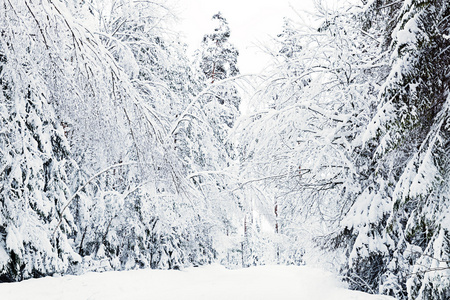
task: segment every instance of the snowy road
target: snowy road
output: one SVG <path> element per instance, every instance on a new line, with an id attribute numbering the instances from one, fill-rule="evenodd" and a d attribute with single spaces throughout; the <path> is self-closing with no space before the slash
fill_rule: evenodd
<path id="1" fill-rule="evenodd" d="M 64 300 L 69 299 L 79 300 L 122 299 L 224 299 L 274 299 L 352 300 L 360 300 L 393 299 L 388 297 L 375 296 L 344 289 L 335 277 L 329 273 L 319 270 L 305 267 L 283 266 L 266 266 L 230 271 L 218 265 L 205 267 L 188 269 L 180 271 L 143 270 L 120 272 L 90 273 L 80 276 L 51 277 L 27 280 L 19 283 L 0 283 L 0 299 Z"/>
<path id="2" fill-rule="evenodd" d="M 346 290 L 338 280 L 329 273 L 319 270 L 305 267 L 283 266 L 265 266 L 229 271 L 219 265 L 188 269 L 181 271 L 144 270 L 118 272 L 90 273 L 80 276 L 50 277 L 39 279 L 33 279 L 18 283 L 0 283 L 0 299 L 14 300 L 18 299 L 49 300 L 56 299 L 60 300 L 71 299 L 77 300 L 150 299 L 230 299 L 234 300 L 243 299 L 267 299 L 274 300 L 283 299 L 342 300 L 362 300 L 393 299 L 388 297 L 370 295 L 359 292 Z"/>

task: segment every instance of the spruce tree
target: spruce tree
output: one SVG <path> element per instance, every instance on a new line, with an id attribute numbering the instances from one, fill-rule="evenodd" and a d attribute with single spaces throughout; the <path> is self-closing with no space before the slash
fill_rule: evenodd
<path id="1" fill-rule="evenodd" d="M 365 144 L 362 149 L 367 161 L 363 174 L 368 177 L 362 184 L 366 188 L 357 196 L 344 224 L 342 235 L 349 238 L 350 254 L 346 269 L 352 287 L 375 293 L 389 294 L 401 299 L 448 299 L 450 287 L 447 276 L 449 251 L 448 245 L 449 235 L 448 223 L 445 216 L 448 212 L 448 190 L 449 121 L 448 100 L 449 44 L 448 35 L 450 8 L 447 1 L 404 1 L 398 4 L 387 1 L 377 1 L 368 6 L 368 14 L 381 16 L 383 7 L 389 7 L 390 23 L 394 20 L 395 26 L 385 26 L 384 33 L 389 41 L 392 34 L 390 73 L 380 91 L 380 103 L 376 114 L 367 128 L 363 139 Z M 361 220 L 360 214 L 368 217 Z"/>
<path id="2" fill-rule="evenodd" d="M 47 53 L 40 48 L 22 26 L 17 31 L 16 16 L 22 12 L 9 10 L 2 11 L 0 40 L 0 259 L 0 281 L 15 281 L 57 273 L 64 273 L 73 264 L 79 262 L 80 257 L 75 254 L 67 237 L 76 226 L 70 211 L 62 212 L 62 207 L 70 196 L 70 190 L 67 184 L 67 171 L 72 165 L 68 143 L 62 126 L 51 104 L 51 94 L 40 72 L 46 60 Z M 62 218 L 61 230 L 53 234 L 56 224 Z"/>

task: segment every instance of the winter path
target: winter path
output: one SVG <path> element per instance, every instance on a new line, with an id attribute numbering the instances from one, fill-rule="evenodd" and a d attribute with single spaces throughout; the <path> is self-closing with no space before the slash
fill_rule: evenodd
<path id="1" fill-rule="evenodd" d="M 235 299 L 281 299 L 344 300 L 386 300 L 394 298 L 366 294 L 361 292 L 347 290 L 331 273 L 307 267 L 283 266 L 264 266 L 235 270 L 228 270 L 221 266 L 214 265 L 200 268 L 191 268 L 180 271 L 144 270 L 97 273 L 89 273 L 79 276 L 51 277 L 27 280 L 19 283 L 0 283 L 0 299 L 16 300 L 20 299 L 49 300 L 55 299 L 62 300 L 73 299 L 79 300 L 148 299 Z"/>

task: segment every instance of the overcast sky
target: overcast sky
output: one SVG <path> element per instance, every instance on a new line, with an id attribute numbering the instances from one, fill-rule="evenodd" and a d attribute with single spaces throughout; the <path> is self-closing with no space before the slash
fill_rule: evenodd
<path id="1" fill-rule="evenodd" d="M 214 14 L 220 11 L 227 20 L 231 30 L 231 35 L 230 40 L 240 52 L 238 63 L 242 74 L 255 73 L 261 71 L 268 58 L 256 45 L 263 43 L 270 43 L 270 38 L 275 36 L 281 32 L 283 21 L 283 16 L 294 17 L 295 13 L 290 6 L 292 5 L 296 10 L 309 9 L 313 8 L 313 0 L 199 0 L 173 0 L 177 2 L 177 13 L 180 18 L 179 30 L 183 31 L 187 42 L 190 46 L 191 51 L 199 47 L 204 34 L 209 33 L 213 27 L 213 23 L 211 19 Z"/>

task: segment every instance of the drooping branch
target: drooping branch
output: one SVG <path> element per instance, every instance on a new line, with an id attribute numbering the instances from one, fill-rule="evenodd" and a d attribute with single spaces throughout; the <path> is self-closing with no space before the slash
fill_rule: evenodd
<path id="1" fill-rule="evenodd" d="M 211 89 L 215 87 L 220 86 L 226 83 L 239 79 L 247 77 L 256 76 L 256 75 L 249 74 L 245 74 L 243 75 L 239 75 L 232 77 L 227 78 L 223 80 L 215 82 L 210 85 L 198 94 L 188 105 L 175 121 L 169 132 L 170 135 L 173 135 L 181 122 L 185 119 L 185 117 L 188 113 L 193 107 L 201 98 L 207 94 L 211 93 Z"/>
<path id="2" fill-rule="evenodd" d="M 75 198 L 80 192 L 84 189 L 95 179 L 108 171 L 119 167 L 140 164 L 137 162 L 127 162 L 125 163 L 121 163 L 112 165 L 104 169 L 92 176 L 87 180 L 85 184 L 78 188 L 76 192 L 71 196 L 67 202 L 63 207 L 59 214 L 59 220 L 52 234 L 53 237 L 61 224 L 63 220 L 63 216 L 64 212 L 69 206 Z"/>

